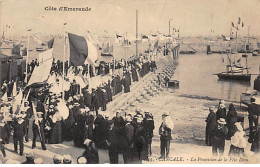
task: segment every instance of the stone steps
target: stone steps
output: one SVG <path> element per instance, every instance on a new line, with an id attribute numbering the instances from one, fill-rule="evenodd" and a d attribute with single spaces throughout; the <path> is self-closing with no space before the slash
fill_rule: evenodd
<path id="1" fill-rule="evenodd" d="M 131 91 L 127 93 L 123 93 L 123 92 L 119 93 L 118 95 L 114 97 L 114 100 L 107 105 L 107 111 L 109 111 L 110 118 L 114 116 L 116 111 L 120 109 L 124 110 L 129 107 L 135 107 L 138 103 L 142 103 L 147 100 L 148 100 L 153 96 L 157 94 L 164 89 L 165 86 L 161 85 L 161 87 L 158 83 L 157 74 L 164 71 L 169 74 L 169 78 L 172 76 L 175 69 L 176 63 L 171 63 L 169 64 L 170 61 L 173 61 L 173 59 L 168 57 L 162 57 L 157 63 L 157 69 L 155 74 L 151 72 L 147 74 L 137 82 L 132 83 L 130 87 Z"/>

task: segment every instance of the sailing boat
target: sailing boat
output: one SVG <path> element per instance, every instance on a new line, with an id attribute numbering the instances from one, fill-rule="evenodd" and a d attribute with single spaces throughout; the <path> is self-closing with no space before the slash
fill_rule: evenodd
<path id="1" fill-rule="evenodd" d="M 127 37 L 127 32 L 126 35 L 124 37 L 123 44 L 122 42 L 122 47 L 127 48 L 131 47 L 131 43 Z"/>
<path id="2" fill-rule="evenodd" d="M 113 46 L 111 45 L 109 41 L 107 41 L 107 42 L 102 44 L 102 49 L 101 56 L 114 56 L 112 54 L 113 50 Z"/>
<path id="3" fill-rule="evenodd" d="M 213 75 L 217 75 L 219 79 L 230 80 L 246 81 L 250 82 L 251 76 L 249 73 L 247 65 L 247 57 L 249 56 L 245 56 L 246 60 L 246 65 L 245 69 L 243 66 L 237 64 L 235 60 L 233 63 L 230 57 L 231 52 L 231 48 L 229 54 L 227 51 L 228 62 L 226 66 L 226 72 L 223 72 L 215 74 Z M 244 74 L 244 70 L 246 70 L 246 74 Z"/>

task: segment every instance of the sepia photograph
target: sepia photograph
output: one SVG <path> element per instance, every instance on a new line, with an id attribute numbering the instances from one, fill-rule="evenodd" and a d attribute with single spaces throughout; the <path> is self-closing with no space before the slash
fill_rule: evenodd
<path id="1" fill-rule="evenodd" d="M 260 127 L 259 123 L 260 105 L 260 0 L 123 0 L 0 0 L 0 164 L 147 164 L 260 164 Z"/>

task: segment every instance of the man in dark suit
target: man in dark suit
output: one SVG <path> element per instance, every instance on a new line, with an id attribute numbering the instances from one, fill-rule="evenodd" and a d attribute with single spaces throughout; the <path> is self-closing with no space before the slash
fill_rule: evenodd
<path id="1" fill-rule="evenodd" d="M 215 106 L 211 106 L 209 109 L 210 113 L 209 113 L 207 118 L 205 122 L 207 123 L 206 126 L 206 143 L 208 146 L 212 146 L 212 140 L 214 129 L 216 129 L 217 123 L 215 110 Z"/>
<path id="2" fill-rule="evenodd" d="M 126 150 L 127 152 L 127 156 L 125 164 L 126 163 L 130 163 L 132 160 L 134 144 L 134 128 L 132 124 L 131 125 L 132 118 L 129 116 L 126 117 L 126 123 L 125 128 L 128 144 L 128 149 Z"/>
<path id="3" fill-rule="evenodd" d="M 13 136 L 14 146 L 14 150 L 17 154 L 18 152 L 18 141 L 19 143 L 20 149 L 20 153 L 21 157 L 23 155 L 24 147 L 23 139 L 25 135 L 26 129 L 26 124 L 24 120 L 22 119 L 22 115 L 17 115 L 13 123 L 12 124 L 13 129 L 14 131 Z"/>
<path id="4" fill-rule="evenodd" d="M 118 128 L 114 126 L 114 125 L 113 121 L 109 121 L 110 130 L 109 131 L 109 137 L 107 141 L 106 139 L 106 142 L 109 148 L 109 153 L 110 163 L 113 164 L 118 164 L 118 147 L 117 149 L 118 141 L 117 134 Z"/>

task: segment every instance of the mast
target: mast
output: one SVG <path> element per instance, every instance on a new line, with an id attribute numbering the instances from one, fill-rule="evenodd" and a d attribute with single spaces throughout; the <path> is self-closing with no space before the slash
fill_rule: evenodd
<path id="1" fill-rule="evenodd" d="M 66 52 L 65 54 L 66 50 L 66 43 L 65 39 L 66 41 L 65 32 L 66 34 L 65 29 L 65 25 L 68 23 L 64 23 L 63 27 L 64 33 L 64 43 L 63 58 L 63 68 L 62 79 L 63 77 L 62 82 L 62 101 L 64 101 L 64 84 L 65 70 L 65 56 Z"/>
<path id="2" fill-rule="evenodd" d="M 27 41 L 28 39 L 27 44 L 27 49 L 26 62 L 26 72 L 25 83 L 28 83 L 28 63 L 29 59 L 28 61 L 29 53 L 29 48 L 30 34 L 31 29 L 26 30 L 28 31 L 28 35 L 27 39 L 28 37 Z"/>
<path id="3" fill-rule="evenodd" d="M 136 9 L 136 56 L 138 56 L 138 9 Z"/>

